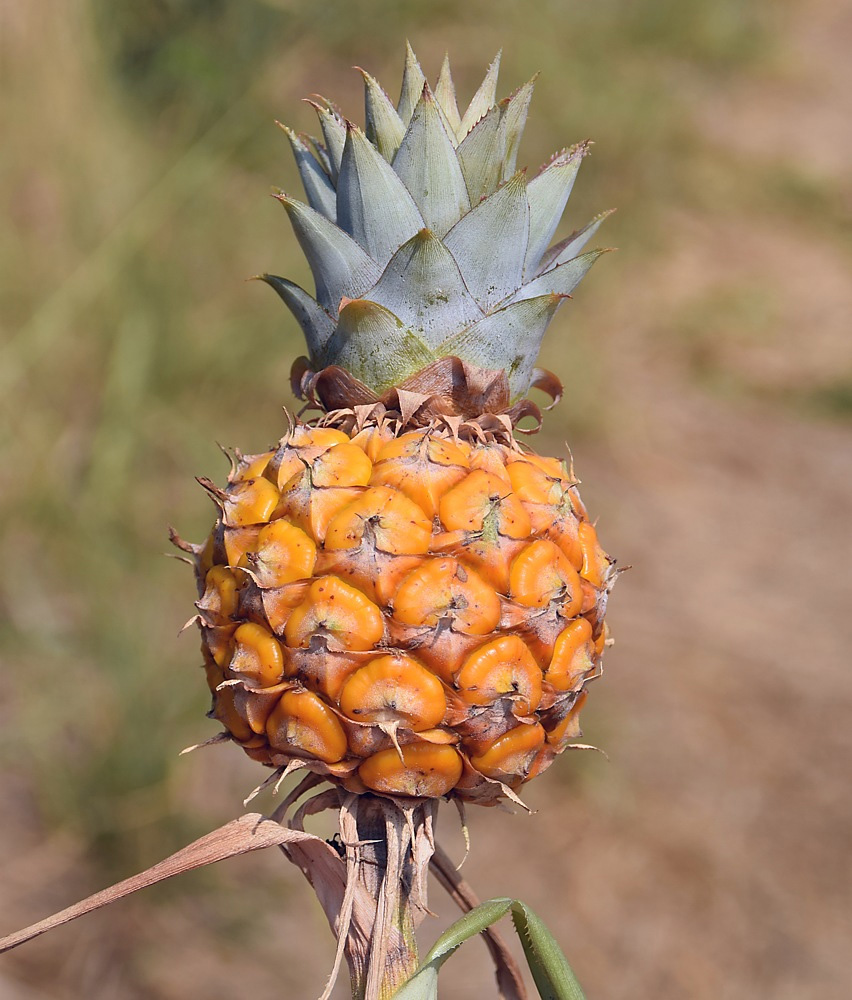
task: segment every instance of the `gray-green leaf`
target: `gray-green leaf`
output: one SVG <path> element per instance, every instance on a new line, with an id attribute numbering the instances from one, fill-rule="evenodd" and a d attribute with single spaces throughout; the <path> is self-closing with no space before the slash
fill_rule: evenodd
<path id="1" fill-rule="evenodd" d="M 393 167 L 418 206 L 427 226 L 442 237 L 470 208 L 467 187 L 455 149 L 441 119 L 436 101 L 427 83 L 424 88 L 393 162 Z"/>
<path id="2" fill-rule="evenodd" d="M 452 254 L 431 230 L 424 229 L 403 245 L 392 258 L 376 285 L 362 296 L 386 307 L 407 325 L 421 333 L 426 344 L 435 349 L 452 331 L 461 330 L 484 315 L 467 288 Z"/>
<path id="3" fill-rule="evenodd" d="M 548 294 L 569 295 L 586 274 L 598 258 L 608 251 L 603 248 L 587 252 L 554 267 L 528 282 L 519 289 L 512 301 L 520 301 Z"/>
<path id="4" fill-rule="evenodd" d="M 362 131 L 353 125 L 349 125 L 337 185 L 337 216 L 339 226 L 352 236 L 382 268 L 397 249 L 424 225 L 420 212 L 410 194 L 391 166 L 368 140 Z"/>
<path id="5" fill-rule="evenodd" d="M 521 285 L 529 231 L 529 209 L 526 192 L 526 182 L 522 173 L 518 173 L 515 177 L 493 194 L 474 207 L 445 237 L 444 243 L 456 260 L 469 290 L 477 301 L 486 311 L 514 292 Z"/>
<path id="6" fill-rule="evenodd" d="M 321 356 L 321 352 L 334 331 L 335 323 L 331 316 L 300 286 L 284 278 L 269 274 L 264 274 L 259 277 L 274 289 L 285 303 L 301 326 L 311 358 L 315 359 Z"/>
<path id="7" fill-rule="evenodd" d="M 494 105 L 482 119 L 477 122 L 458 147 L 457 152 L 469 194 L 471 205 L 476 206 L 482 198 L 494 192 L 502 180 L 505 148 L 505 131 L 502 125 L 502 108 Z"/>
<path id="8" fill-rule="evenodd" d="M 409 122 L 415 106 L 420 98 L 426 78 L 408 40 L 406 46 L 406 58 L 399 102 L 396 109 L 405 127 Z"/>
<path id="9" fill-rule="evenodd" d="M 336 183 L 338 176 L 346 135 L 346 125 L 336 113 L 314 102 L 310 102 L 314 107 L 318 116 L 330 165 L 332 182 Z"/>
<path id="10" fill-rule="evenodd" d="M 326 346 L 323 363 L 327 365 L 336 364 L 345 368 L 379 394 L 397 384 L 432 361 L 433 356 L 419 336 L 388 310 L 375 302 L 358 299 L 348 302 L 340 311 L 337 328 Z"/>
<path id="11" fill-rule="evenodd" d="M 382 270 L 354 240 L 336 225 L 308 206 L 281 193 L 278 197 L 287 211 L 295 233 L 313 273 L 316 285 L 316 298 L 320 305 L 334 317 L 337 313 L 341 297 L 356 298 L 376 282 Z"/>
<path id="12" fill-rule="evenodd" d="M 550 321 L 563 300 L 557 295 L 550 294 L 509 304 L 502 309 L 487 316 L 444 342 L 438 349 L 438 355 L 454 355 L 479 366 L 491 369 L 506 369 L 511 396 L 515 398 L 527 392 L 544 333 Z"/>
<path id="13" fill-rule="evenodd" d="M 546 252 L 539 266 L 539 274 L 543 273 L 560 264 L 577 257 L 588 242 L 594 236 L 601 225 L 615 210 L 611 209 L 597 215 L 586 225 L 552 247 Z"/>
<path id="14" fill-rule="evenodd" d="M 365 117 L 367 138 L 376 145 L 382 155 L 387 161 L 391 162 L 399 146 L 405 131 L 405 127 L 390 99 L 376 79 L 359 67 L 365 82 Z"/>
<path id="15" fill-rule="evenodd" d="M 444 113 L 446 119 L 453 131 L 453 136 L 458 139 L 458 131 L 461 124 L 461 120 L 457 104 L 456 93 L 451 71 L 448 55 L 445 54 L 435 89 L 435 96 Z"/>
<path id="16" fill-rule="evenodd" d="M 310 149 L 294 131 L 285 125 L 278 123 L 288 138 L 310 207 L 322 214 L 332 222 L 336 222 L 336 191 L 328 175 Z"/>
<path id="17" fill-rule="evenodd" d="M 459 138 L 464 137 L 474 126 L 495 104 L 497 83 L 502 50 L 499 50 L 487 71 L 486 75 L 462 118 L 459 130 Z"/>
<path id="18" fill-rule="evenodd" d="M 528 196 L 530 204 L 530 237 L 524 273 L 529 277 L 535 274 L 557 228 L 578 172 L 580 164 L 589 147 L 589 143 L 581 143 L 556 157 L 528 184 Z"/>

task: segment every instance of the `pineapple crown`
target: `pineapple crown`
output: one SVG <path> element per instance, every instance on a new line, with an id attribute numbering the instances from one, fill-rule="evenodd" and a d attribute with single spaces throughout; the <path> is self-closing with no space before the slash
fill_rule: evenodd
<path id="1" fill-rule="evenodd" d="M 376 80 L 364 70 L 366 130 L 346 120 L 334 103 L 319 97 L 310 101 L 318 115 L 323 141 L 282 126 L 291 144 L 308 203 L 277 192 L 315 278 L 315 297 L 284 277 L 262 275 L 289 307 L 303 330 L 314 370 L 339 365 L 374 392 L 382 393 L 439 359 L 452 356 L 479 367 L 506 372 L 510 398 L 519 398 L 530 388 L 543 335 L 555 312 L 604 250 L 581 251 L 610 212 L 604 212 L 559 243 L 550 245 L 590 142 L 585 141 L 554 154 L 530 181 L 515 164 L 536 78 L 496 103 L 499 52 L 464 114 L 460 114 L 447 56 L 432 91 L 409 44 L 400 99 L 396 107 Z"/>

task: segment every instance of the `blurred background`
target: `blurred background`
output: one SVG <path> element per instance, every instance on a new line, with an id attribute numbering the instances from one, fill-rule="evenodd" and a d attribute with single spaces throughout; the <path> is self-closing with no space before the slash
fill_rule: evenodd
<path id="1" fill-rule="evenodd" d="M 0 931 L 11 931 L 145 866 L 242 811 L 241 800 L 263 775 L 228 745 L 179 758 L 177 752 L 214 734 L 194 633 L 177 638 L 195 593 L 187 569 L 167 557 L 166 525 L 201 540 L 214 513 L 192 476 L 225 477 L 216 441 L 258 452 L 283 433 L 290 361 L 300 350 L 297 327 L 270 290 L 242 279 L 263 270 L 309 280 L 283 212 L 268 196 L 271 186 L 299 187 L 286 142 L 272 120 L 313 131 L 312 111 L 299 100 L 318 89 L 361 121 L 359 63 L 397 93 L 406 36 L 432 79 L 449 49 L 460 95 L 468 100 L 497 48 L 504 46 L 501 97 L 541 70 L 520 161 L 536 168 L 554 149 L 589 136 L 596 141 L 566 213 L 566 233 L 599 211 L 617 205 L 598 242 L 622 248 L 597 267 L 553 325 L 542 360 L 566 379 L 567 396 L 536 444 L 551 453 L 569 442 L 606 547 L 634 569 L 620 581 L 610 608 L 616 642 L 584 715 L 585 738 L 608 752 L 567 754 L 526 792 L 534 816 L 469 810 L 473 852 L 463 872 L 481 895 L 519 895 L 548 920 L 591 998 L 838 1000 L 849 996 L 852 649 L 852 336 L 852 185 L 852 10 L 838 0 L 603 0 L 579 2 L 296 0 L 0 0 L 0 325 L 0 547 L 0 751 Z M 0 1000 L 202 1000 L 318 996 L 332 961 L 332 937 L 306 883 L 275 851 L 183 877 L 40 939 L 0 961 Z M 442 997 L 491 996 L 485 949 L 475 941 L 446 967 Z M 453 915 L 435 886 L 427 946 Z M 451 852 L 464 852 L 454 816 L 444 814 L 441 834 Z"/>

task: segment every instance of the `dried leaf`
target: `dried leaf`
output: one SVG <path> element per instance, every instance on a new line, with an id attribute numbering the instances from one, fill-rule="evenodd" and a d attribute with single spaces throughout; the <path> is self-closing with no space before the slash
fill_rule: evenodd
<path id="1" fill-rule="evenodd" d="M 29 927 L 0 939 L 0 953 L 10 950 L 46 932 L 147 887 L 179 874 L 249 852 L 274 846 L 287 847 L 291 845 L 309 849 L 313 855 L 327 854 L 342 868 L 342 862 L 332 847 L 318 837 L 298 831 L 287 829 L 257 813 L 249 813 L 215 830 L 142 872 L 95 894 Z"/>

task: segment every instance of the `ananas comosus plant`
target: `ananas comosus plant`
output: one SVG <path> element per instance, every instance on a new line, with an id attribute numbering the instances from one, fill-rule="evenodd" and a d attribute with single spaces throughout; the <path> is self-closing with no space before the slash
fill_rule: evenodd
<path id="1" fill-rule="evenodd" d="M 603 612 L 616 573 L 582 504 L 570 463 L 536 454 L 514 438 L 519 420 L 541 421 L 541 411 L 526 395 L 535 386 L 558 400 L 562 386 L 535 363 L 546 326 L 603 250 L 583 251 L 607 213 L 551 246 L 588 142 L 558 152 L 531 178 L 515 164 L 534 81 L 497 103 L 497 58 L 464 114 L 460 114 L 447 60 L 432 90 L 409 46 L 400 99 L 397 106 L 365 71 L 366 130 L 350 123 L 331 101 L 314 99 L 323 140 L 287 132 L 308 202 L 278 193 L 314 276 L 314 296 L 285 278 L 263 275 L 299 321 L 309 353 L 294 364 L 293 387 L 316 418 L 292 421 L 278 445 L 259 455 L 235 453 L 225 487 L 200 479 L 220 511 L 208 540 L 197 547 L 172 536 L 195 567 L 204 665 L 221 734 L 209 742 L 231 741 L 272 771 L 264 786 L 300 770 L 302 778 L 269 820 L 236 821 L 176 867 L 277 842 L 305 872 L 317 891 L 349 964 L 355 997 L 390 997 L 417 969 L 413 930 L 426 911 L 426 870 L 429 865 L 465 909 L 476 901 L 434 841 L 433 824 L 439 798 L 490 805 L 510 799 L 579 737 L 578 715 L 608 640 Z M 539 988 L 554 997 L 580 994 L 535 916 L 516 903 L 515 913 Z M 303 831 L 304 816 L 331 807 L 339 812 L 342 852 Z M 481 907 L 437 949 L 442 954 L 510 908 L 510 900 Z M 489 938 L 504 996 L 522 996 L 522 980 L 498 937 Z M 432 957 L 399 996 L 431 996 L 439 958 Z"/>

